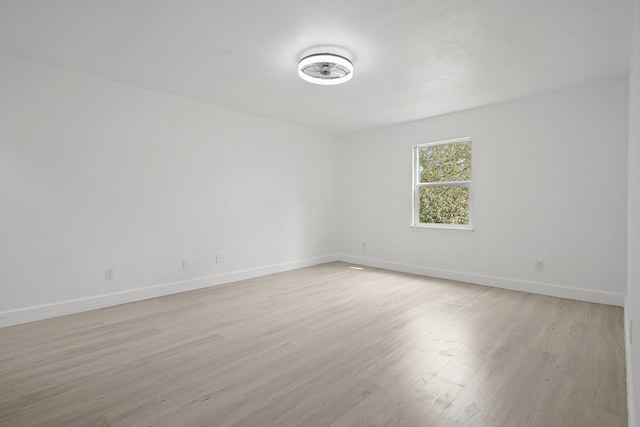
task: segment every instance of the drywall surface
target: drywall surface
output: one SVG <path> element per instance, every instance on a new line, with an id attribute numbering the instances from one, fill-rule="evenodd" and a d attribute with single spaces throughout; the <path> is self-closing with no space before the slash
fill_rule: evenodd
<path id="1" fill-rule="evenodd" d="M 630 62 L 629 87 L 629 117 L 628 184 L 628 259 L 627 266 L 628 276 L 625 312 L 627 320 L 627 335 L 633 334 L 627 341 L 627 356 L 629 407 L 629 425 L 633 427 L 639 426 L 638 415 L 640 408 L 640 334 L 638 330 L 640 326 L 640 0 L 636 0 L 635 5 L 633 41 Z M 634 325 L 633 329 L 629 328 L 631 320 Z"/>
<path id="2" fill-rule="evenodd" d="M 219 275 L 238 278 L 230 273 L 253 271 L 258 275 L 266 265 L 269 272 L 326 260 L 326 255 L 335 253 L 337 224 L 336 167 L 336 141 L 327 133 L 243 114 L 81 75 L 51 69 L 0 56 L 0 304 L 0 321 L 5 312 L 5 325 L 15 310 L 74 301 L 77 309 L 97 295 L 124 293 L 165 284 L 186 283 L 197 278 L 200 287 Z M 105 281 L 106 268 L 114 269 L 114 279 Z M 224 262 L 216 262 L 216 254 L 224 255 Z"/>
<path id="3" fill-rule="evenodd" d="M 627 81 L 621 77 L 516 101 L 344 136 L 340 141 L 339 243 L 343 260 L 501 287 L 623 305 L 626 277 Z M 412 145 L 469 136 L 473 141 L 473 231 L 411 228 L 412 168 Z M 545 272 L 534 271 L 534 260 L 545 261 Z"/>

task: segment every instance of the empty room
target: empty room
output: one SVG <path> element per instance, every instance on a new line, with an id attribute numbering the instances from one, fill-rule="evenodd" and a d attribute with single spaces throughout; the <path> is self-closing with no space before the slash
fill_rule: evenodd
<path id="1" fill-rule="evenodd" d="M 0 427 L 151 426 L 327 426 L 338 427 L 513 426 L 640 427 L 640 25 L 640 0 L 577 1 L 364 0 L 344 1 L 1 0 L 0 5 Z"/>

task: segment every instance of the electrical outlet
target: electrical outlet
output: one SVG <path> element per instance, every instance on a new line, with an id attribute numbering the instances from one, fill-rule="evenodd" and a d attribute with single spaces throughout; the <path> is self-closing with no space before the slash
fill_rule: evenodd
<path id="1" fill-rule="evenodd" d="M 216 263 L 223 263 L 224 261 L 224 254 L 216 254 Z"/>
<path id="2" fill-rule="evenodd" d="M 189 261 L 187 260 L 183 260 L 182 263 L 182 270 L 184 271 L 188 270 L 189 266 Z"/>
<path id="3" fill-rule="evenodd" d="M 105 269 L 105 280 L 112 280 L 114 277 L 114 269 L 110 268 L 106 268 L 108 269 Z"/>
<path id="4" fill-rule="evenodd" d="M 545 268 L 545 261 L 543 260 L 535 260 L 534 265 L 534 270 L 540 272 L 544 272 Z"/>

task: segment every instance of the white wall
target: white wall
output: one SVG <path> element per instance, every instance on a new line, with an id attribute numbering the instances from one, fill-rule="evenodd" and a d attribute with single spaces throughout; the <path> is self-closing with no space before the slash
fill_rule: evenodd
<path id="1" fill-rule="evenodd" d="M 419 121 L 356 133 L 342 138 L 340 148 L 339 240 L 341 253 L 350 261 L 478 283 L 622 305 L 626 279 L 626 195 L 627 79 L 619 79 Z M 473 137 L 474 232 L 411 228 L 411 145 L 466 136 Z M 546 261 L 545 273 L 533 271 L 535 258 Z"/>
<path id="2" fill-rule="evenodd" d="M 337 248 L 336 144 L 333 136 L 322 132 L 255 117 L 76 74 L 51 69 L 0 56 L 0 326 L 60 314 L 251 276 L 328 260 Z M 175 282 L 180 283 L 152 291 L 127 291 Z M 115 268 L 115 280 L 105 281 L 104 269 Z M 215 255 L 224 252 L 225 263 L 216 264 Z M 181 260 L 189 260 L 189 270 L 181 271 Z M 92 297 L 112 293 L 118 294 L 97 300 Z"/>
<path id="3" fill-rule="evenodd" d="M 625 311 L 628 327 L 630 319 L 634 322 L 632 344 L 627 341 L 628 356 L 627 360 L 629 401 L 629 414 L 630 426 L 640 426 L 638 419 L 638 413 L 640 409 L 640 334 L 638 330 L 640 326 L 640 0 L 635 0 L 634 32 L 631 55 L 629 82 L 629 130 L 628 173 L 628 248 L 627 267 L 628 271 L 627 292 Z M 627 330 L 627 334 L 632 331 Z"/>

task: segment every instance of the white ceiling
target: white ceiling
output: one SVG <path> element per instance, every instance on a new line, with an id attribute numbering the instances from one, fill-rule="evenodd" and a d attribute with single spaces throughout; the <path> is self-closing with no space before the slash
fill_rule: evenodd
<path id="1" fill-rule="evenodd" d="M 417 119 L 488 104 L 602 78 L 627 75 L 633 0 L 236 0 L 232 1 L 200 0 L 1 0 L 0 5 L 0 54 L 79 72 L 237 110 L 338 133 Z M 335 45 L 353 52 L 354 78 L 342 86 L 318 86 L 304 82 L 297 76 L 296 65 L 302 51 L 317 45 Z"/>

